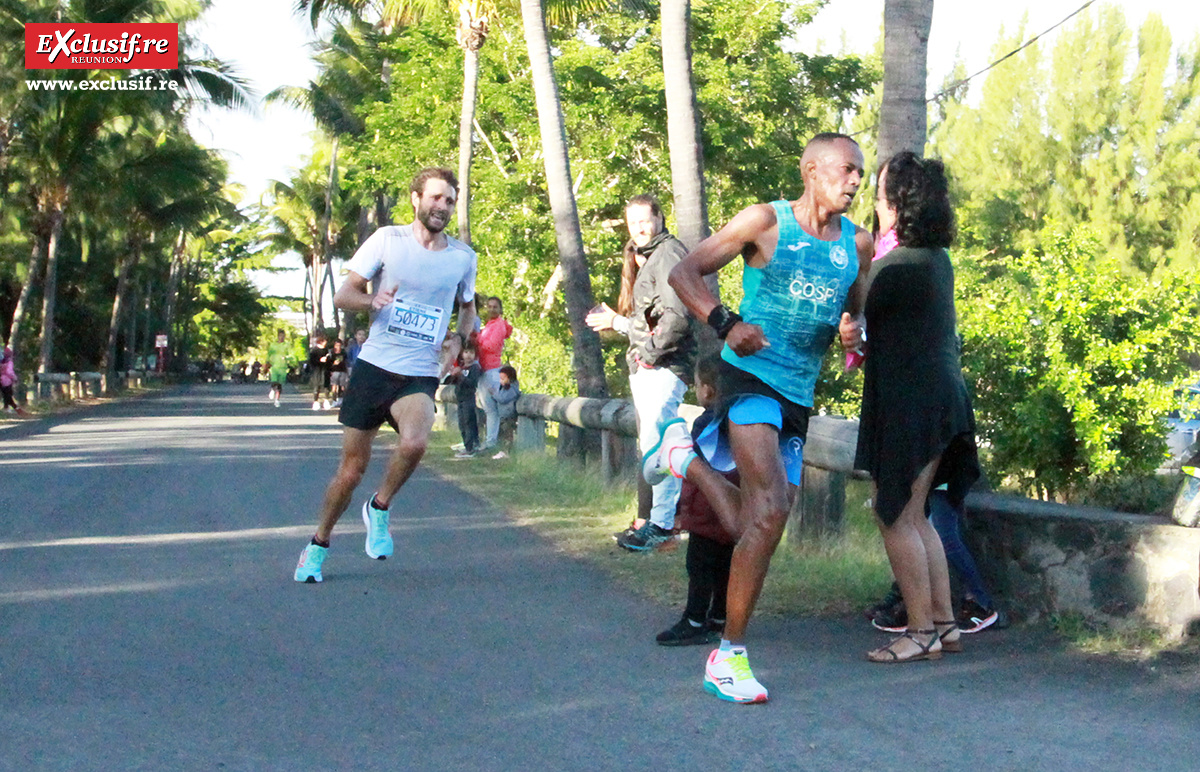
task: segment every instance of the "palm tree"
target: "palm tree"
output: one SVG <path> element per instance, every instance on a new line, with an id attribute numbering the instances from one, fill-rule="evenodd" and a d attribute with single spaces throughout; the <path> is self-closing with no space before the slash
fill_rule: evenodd
<path id="1" fill-rule="evenodd" d="M 692 78 L 692 62 L 690 38 L 690 0 L 661 0 L 661 36 L 667 117 L 668 141 L 677 236 L 690 250 L 709 235 L 700 121 Z"/>
<path id="2" fill-rule="evenodd" d="M 299 0 L 297 10 L 308 11 L 314 30 L 322 16 L 350 15 L 360 20 L 367 12 L 377 16 L 379 27 L 389 30 L 398 24 L 415 24 L 432 14 L 449 10 L 456 19 L 456 39 L 464 52 L 462 102 L 459 127 L 459 196 L 457 209 L 458 239 L 470 244 L 470 213 L 471 195 L 470 180 L 474 143 L 473 126 L 477 104 L 479 53 L 489 34 L 491 20 L 497 16 L 497 8 L 492 0 L 369 0 Z"/>
<path id="3" fill-rule="evenodd" d="M 198 146 L 185 135 L 160 135 L 144 132 L 137 136 L 126 139 L 111 177 L 117 184 L 108 189 L 115 215 L 122 220 L 126 247 L 118 269 L 118 277 L 102 369 L 106 376 L 106 387 L 111 388 L 115 381 L 116 344 L 125 313 L 131 276 L 141 258 L 144 249 L 158 232 L 191 231 L 217 213 L 229 218 L 237 217 L 235 207 L 225 195 L 226 165 L 216 155 Z"/>
<path id="4" fill-rule="evenodd" d="M 587 397 L 606 397 L 607 392 L 599 335 L 583 322 L 594 300 L 575 199 L 572 189 L 567 141 L 542 0 L 520 0 L 523 26 L 530 59 L 550 205 L 553 214 L 569 322 L 573 343 L 573 362 L 579 395 Z"/>
<path id="5" fill-rule="evenodd" d="M 37 215 L 32 236 L 35 243 L 30 262 L 33 269 L 44 254 L 45 264 L 42 288 L 42 322 L 38 372 L 48 372 L 53 366 L 58 249 L 74 188 L 90 174 L 107 141 L 121 130 L 153 116 L 178 115 L 180 109 L 200 100 L 223 106 L 246 107 L 252 100 L 239 79 L 223 64 L 210 60 L 182 59 L 178 69 L 163 74 L 183 86 L 179 91 L 125 91 L 43 90 L 26 92 L 11 112 L 11 123 L 19 127 L 12 139 L 11 150 L 15 159 L 25 167 Z M 187 0 L 167 9 L 135 0 L 69 0 L 65 2 L 44 2 L 28 10 L 26 19 L 14 14 L 8 3 L 0 11 L 0 23 L 16 24 L 28 21 L 62 21 L 105 23 L 158 21 L 170 14 L 170 21 L 188 21 L 198 17 L 203 4 Z M 68 80 L 119 78 L 117 71 L 54 70 L 54 78 Z M 28 306 L 29 286 L 37 277 L 37 271 L 28 274 L 9 337 L 17 337 Z M 181 34 L 181 47 L 187 40 Z"/>
<path id="6" fill-rule="evenodd" d="M 315 57 L 322 69 L 317 79 L 309 82 L 307 87 L 283 86 L 266 95 L 267 103 L 281 102 L 303 109 L 311 114 L 330 139 L 331 147 L 326 185 L 320 261 L 322 268 L 317 269 L 323 280 L 332 282 L 330 259 L 333 201 L 339 194 L 337 169 L 340 137 L 344 135 L 358 136 L 365 130 L 364 122 L 355 111 L 355 107 L 369 101 L 383 100 L 387 90 L 377 76 L 382 60 L 378 49 L 379 37 L 372 27 L 353 19 L 349 25 L 338 23 L 329 38 L 321 44 Z M 336 305 L 333 310 L 335 325 L 340 327 Z"/>
<path id="7" fill-rule="evenodd" d="M 309 326 L 314 330 L 323 323 L 324 289 L 331 280 L 330 257 L 348 257 L 357 235 L 358 204 L 339 195 L 329 199 L 329 213 L 325 214 L 328 189 L 323 179 L 325 166 L 324 160 L 319 155 L 289 183 L 273 181 L 267 195 L 271 199 L 266 212 L 270 230 L 266 239 L 271 254 L 299 254 L 306 268 L 306 299 L 310 301 Z"/>
<path id="8" fill-rule="evenodd" d="M 884 11 L 884 69 L 882 105 L 878 137 L 878 163 L 882 163 L 896 153 L 906 149 L 922 156 L 926 142 L 927 122 L 926 91 L 928 42 L 933 10 L 933 0 L 886 0 Z"/>

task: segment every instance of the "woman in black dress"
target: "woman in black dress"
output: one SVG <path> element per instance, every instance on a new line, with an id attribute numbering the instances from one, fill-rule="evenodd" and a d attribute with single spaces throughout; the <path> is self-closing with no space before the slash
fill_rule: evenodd
<path id="1" fill-rule="evenodd" d="M 921 159 L 907 151 L 890 158 L 880 171 L 876 209 L 882 234 L 894 225 L 899 246 L 872 265 L 865 309 L 867 342 L 860 430 L 855 466 L 870 473 L 875 485 L 875 510 L 890 562 L 908 610 L 908 631 L 867 655 L 872 662 L 891 663 L 940 658 L 942 651 L 961 651 L 960 631 L 955 626 L 946 559 L 940 539 L 925 515 L 928 491 L 945 482 L 951 502 L 959 505 L 979 473 L 972 406 L 961 372 L 953 293 L 953 271 L 947 251 L 955 235 L 945 170 L 939 161 Z"/>

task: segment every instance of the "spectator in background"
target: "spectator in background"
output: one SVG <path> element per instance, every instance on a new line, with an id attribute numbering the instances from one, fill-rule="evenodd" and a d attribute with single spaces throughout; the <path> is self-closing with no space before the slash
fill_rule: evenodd
<path id="1" fill-rule="evenodd" d="M 367 330 L 360 329 L 355 331 L 353 338 L 349 342 L 346 349 L 346 366 L 348 374 L 352 373 L 354 365 L 357 360 L 363 344 L 367 341 Z"/>
<path id="2" fill-rule="evenodd" d="M 614 330 L 629 337 L 627 357 L 632 398 L 637 416 L 640 448 L 645 453 L 658 442 L 658 425 L 676 417 L 691 375 L 698 344 L 688 310 L 668 281 L 669 272 L 688 254 L 684 245 L 667 231 L 660 203 L 650 195 L 638 195 L 629 200 L 625 212 L 630 239 L 625 247 L 617 312 L 603 303 L 586 316 L 586 322 L 594 331 Z M 645 551 L 667 547 L 674 527 L 674 518 L 681 486 L 680 480 L 670 476 L 652 487 L 649 512 L 640 511 L 644 497 L 639 497 L 639 520 L 618 537 L 618 545 L 631 551 Z"/>
<path id="3" fill-rule="evenodd" d="M 481 373 L 480 365 L 476 360 L 476 351 L 472 343 L 468 342 L 463 346 L 460 358 L 460 363 L 451 368 L 447 380 L 455 384 L 455 393 L 459 426 L 464 448 L 456 453 L 457 458 L 472 458 L 479 452 L 479 438 L 476 411 L 477 390 Z"/>
<path id="4" fill-rule="evenodd" d="M 516 370 L 510 365 L 504 365 L 498 369 L 499 386 L 495 393 L 495 399 L 497 407 L 497 421 L 499 428 L 498 442 L 503 447 L 492 458 L 499 459 L 507 458 L 512 449 L 513 438 L 517 415 L 516 410 L 516 402 L 520 395 L 520 391 Z"/>
<path id="5" fill-rule="evenodd" d="M 959 578 L 963 593 L 961 603 L 957 605 L 956 623 L 961 633 L 972 634 L 991 627 L 1002 629 L 1009 625 L 1008 615 L 998 607 L 991 595 L 972 555 L 961 536 L 961 523 L 965 516 L 962 504 L 954 506 L 947 495 L 948 485 L 943 483 L 930 492 L 928 509 L 930 521 L 941 540 L 950 570 Z M 907 612 L 898 583 L 894 582 L 884 599 L 867 610 L 867 616 L 873 626 L 885 632 L 902 633 L 907 630 L 908 622 Z M 881 230 L 879 211 L 875 215 L 875 250 L 873 262 L 881 259 L 898 246 L 894 218 L 885 210 L 884 223 L 890 226 Z M 863 360 L 862 351 L 849 351 L 847 355 L 847 369 L 861 365 Z M 880 176 L 877 204 L 884 195 L 882 185 L 886 174 Z"/>
<path id="6" fill-rule="evenodd" d="M 0 361 L 0 392 L 3 398 L 3 410 L 6 414 L 10 410 L 23 417 L 25 412 L 16 404 L 14 397 L 14 390 L 17 380 L 15 370 L 15 359 L 13 349 L 5 345 Z"/>
<path id="7" fill-rule="evenodd" d="M 312 388 L 313 401 L 312 410 L 329 409 L 330 405 L 327 389 L 328 375 L 327 365 L 330 351 L 327 345 L 327 339 L 324 332 L 318 331 L 315 336 L 314 343 L 309 352 L 308 362 L 310 383 Z M 324 391 L 326 397 L 323 402 L 321 396 Z"/>
<path id="8" fill-rule="evenodd" d="M 948 566 L 942 542 L 926 515 L 929 493 L 944 483 L 949 504 L 957 508 L 980 475 L 974 432 L 975 424 L 970 398 L 961 372 L 953 290 L 954 272 L 947 250 L 955 235 L 954 220 L 944 166 L 906 151 L 890 158 L 880 171 L 876 210 L 882 234 L 894 227 L 898 246 L 871 265 L 864 313 L 870 342 L 866 349 L 861 416 L 855 468 L 869 472 L 875 485 L 874 508 L 888 556 L 906 605 L 907 631 L 866 655 L 872 662 L 895 663 L 940 658 L 942 652 L 962 651 L 962 641 L 951 602 Z M 842 344 L 852 347 L 865 342 L 851 317 L 842 318 Z"/>
<path id="9" fill-rule="evenodd" d="M 685 562 L 688 578 L 687 604 L 683 615 L 675 625 L 657 635 L 656 643 L 665 646 L 703 645 L 719 642 L 725 625 L 726 596 L 733 551 L 736 541 L 722 525 L 710 502 L 693 482 L 684 479 L 677 514 L 678 525 L 689 532 Z M 695 440 L 716 417 L 715 406 L 718 401 L 717 385 L 720 355 L 714 354 L 698 360 L 694 380 L 697 402 L 706 410 L 693 422 L 691 433 Z M 736 487 L 741 482 L 735 469 L 721 474 Z"/>
<path id="10" fill-rule="evenodd" d="M 333 401 L 332 407 L 340 408 L 345 388 L 348 384 L 348 377 L 346 361 L 347 356 L 342 347 L 344 343 L 339 339 L 334 341 L 333 346 L 328 356 L 327 365 L 329 371 L 330 395 Z"/>
<path id="11" fill-rule="evenodd" d="M 479 362 L 482 372 L 479 391 L 480 406 L 485 412 L 485 437 L 481 450 L 489 449 L 497 445 L 500 426 L 496 393 L 500 385 L 500 369 L 503 362 L 503 348 L 505 340 L 512 335 L 513 327 L 503 316 L 503 304 L 499 297 L 493 296 L 487 299 L 486 304 L 487 323 L 483 326 L 477 337 L 477 347 Z"/>

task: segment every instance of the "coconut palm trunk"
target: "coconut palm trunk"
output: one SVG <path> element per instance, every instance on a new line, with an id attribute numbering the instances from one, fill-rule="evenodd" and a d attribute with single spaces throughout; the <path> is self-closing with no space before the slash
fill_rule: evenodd
<path id="1" fill-rule="evenodd" d="M 692 76 L 692 55 L 690 43 L 690 0 L 663 0 L 661 7 L 661 27 L 663 66 L 667 112 L 668 143 L 677 236 L 690 251 L 710 234 L 708 219 L 703 160 L 703 146 L 699 113 Z M 696 327 L 702 351 L 715 353 L 723 344 L 712 329 L 705 324 Z M 718 276 L 714 273 L 705 277 L 706 285 L 715 298 L 720 299 Z"/>
<path id="2" fill-rule="evenodd" d="M 134 238 L 129 246 L 129 252 L 122 260 L 119 268 L 117 287 L 114 298 L 107 341 L 102 367 L 104 375 L 104 391 L 110 393 L 116 389 L 116 348 L 122 321 L 125 315 L 126 298 L 129 291 L 130 276 L 140 258 L 140 246 Z"/>
<path id="3" fill-rule="evenodd" d="M 469 245 L 472 243 L 470 228 L 470 211 L 471 199 L 470 176 L 473 153 L 473 125 L 476 109 L 478 82 L 478 47 L 464 44 L 464 63 L 462 105 L 460 119 L 458 152 L 459 156 L 458 170 L 459 192 L 457 207 L 458 239 Z"/>
<path id="4" fill-rule="evenodd" d="M 48 234 L 39 229 L 34 234 L 33 243 L 26 273 L 26 278 L 18 298 L 8 335 L 8 342 L 16 354 L 20 353 L 21 335 L 21 328 L 31 303 L 32 291 L 43 268 L 43 263 L 48 244 Z"/>
<path id="5" fill-rule="evenodd" d="M 61 239 L 65 217 L 66 193 L 64 189 L 61 196 L 55 196 L 49 208 L 49 233 L 43 290 L 41 336 L 38 373 L 52 372 L 53 363 L 55 322 L 55 305 L 57 290 L 57 273 L 58 249 Z"/>
<path id="6" fill-rule="evenodd" d="M 553 215 L 570 329 L 573 341 L 573 365 L 580 397 L 605 397 L 607 393 L 599 336 L 585 324 L 584 318 L 592 304 L 593 297 L 576 204 L 571 185 L 567 140 L 541 0 L 520 0 L 522 19 L 530 60 L 550 204 Z"/>
<path id="7" fill-rule="evenodd" d="M 886 0 L 884 11 L 884 71 L 882 105 L 878 141 L 878 162 L 882 163 L 898 152 L 907 149 L 922 156 L 926 142 L 927 126 L 926 89 L 927 79 L 927 50 L 933 10 L 933 0 Z"/>
<path id="8" fill-rule="evenodd" d="M 186 242 L 186 233 L 182 228 L 177 238 L 172 254 L 164 303 L 164 323 L 161 331 L 174 337 L 173 332 L 176 310 L 178 306 L 178 296 L 184 265 Z M 143 351 L 149 353 L 148 345 Z M 151 331 L 147 329 L 147 339 Z"/>
<path id="9" fill-rule="evenodd" d="M 319 254 L 310 254 L 307 266 L 307 289 L 311 305 L 310 310 L 312 321 L 311 329 L 314 336 L 318 330 L 323 330 L 323 297 L 324 279 L 323 264 Z"/>
<path id="10" fill-rule="evenodd" d="M 335 133 L 332 138 L 330 163 L 324 201 L 325 205 L 322 226 L 322 257 L 324 272 L 322 279 L 322 288 L 327 280 L 329 284 L 331 295 L 336 291 L 331 266 L 332 238 L 331 232 L 333 197 L 338 185 L 337 165 L 339 145 L 339 138 Z M 339 314 L 337 307 L 331 298 L 331 306 L 333 310 L 334 329 L 340 329 Z"/>
<path id="11" fill-rule="evenodd" d="M 695 248 L 709 233 L 702 146 L 699 117 L 692 78 L 692 60 L 689 34 L 690 20 L 690 0 L 662 0 L 661 11 L 663 68 L 667 111 L 668 140 L 677 235 L 689 250 Z"/>

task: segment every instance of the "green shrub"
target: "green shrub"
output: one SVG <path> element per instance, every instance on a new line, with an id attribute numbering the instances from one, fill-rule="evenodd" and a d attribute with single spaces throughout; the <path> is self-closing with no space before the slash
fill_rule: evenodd
<path id="1" fill-rule="evenodd" d="M 1095 483 L 1151 473 L 1166 458 L 1166 414 L 1180 406 L 1180 388 L 1194 377 L 1184 359 L 1197 338 L 1198 282 L 1191 274 L 1166 275 L 1159 279 L 1123 275 L 1116 262 L 1100 254 L 1096 241 L 1079 229 L 1047 237 L 1045 253 L 1028 253 L 1008 264 L 959 258 L 958 299 L 965 375 L 973 386 L 979 438 L 988 455 L 992 473 L 1031 493 L 1070 501 Z"/>

